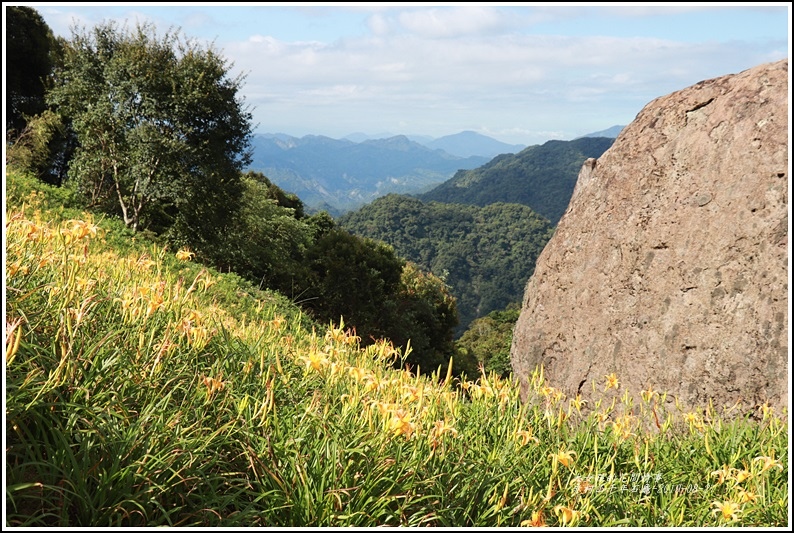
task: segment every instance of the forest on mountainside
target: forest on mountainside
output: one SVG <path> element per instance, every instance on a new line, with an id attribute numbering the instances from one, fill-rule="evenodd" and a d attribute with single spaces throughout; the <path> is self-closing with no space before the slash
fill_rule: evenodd
<path id="1" fill-rule="evenodd" d="M 392 194 L 378 199 L 354 212 L 348 213 L 338 219 L 339 225 L 360 236 L 384 242 L 393 247 L 397 253 L 444 280 L 457 300 L 460 325 L 456 332 L 461 335 L 471 321 L 522 300 L 524 287 L 535 266 L 535 261 L 554 231 L 549 221 L 526 206 L 513 203 L 495 203 L 481 207 L 469 205 L 422 201 L 408 196 Z"/>
<path id="2" fill-rule="evenodd" d="M 568 206 L 582 163 L 588 158 L 598 158 L 614 143 L 614 138 L 596 137 L 584 137 L 570 141 L 551 140 L 541 145 L 531 146 L 516 154 L 506 154 L 498 156 L 483 166 L 470 170 L 460 170 L 450 179 L 418 197 L 423 200 L 484 206 L 497 202 L 516 203 L 527 206 L 556 225 Z"/>

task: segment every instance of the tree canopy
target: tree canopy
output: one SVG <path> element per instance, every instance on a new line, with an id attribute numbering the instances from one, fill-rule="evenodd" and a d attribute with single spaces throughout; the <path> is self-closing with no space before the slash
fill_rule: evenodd
<path id="1" fill-rule="evenodd" d="M 458 357 L 466 357 L 473 358 L 478 364 L 482 364 L 486 372 L 495 372 L 503 378 L 508 378 L 512 371 L 510 356 L 514 328 L 521 311 L 520 304 L 516 302 L 509 305 L 503 310 L 496 310 L 483 317 L 474 320 L 466 331 L 456 342 Z"/>
<path id="2" fill-rule="evenodd" d="M 54 87 L 48 94 L 49 103 L 70 121 L 79 143 L 69 167 L 69 175 L 96 206 L 117 212 L 132 231 L 146 228 L 171 232 L 176 239 L 197 248 L 205 247 L 235 210 L 242 191 L 240 172 L 250 159 L 251 116 L 238 94 L 243 77 L 230 78 L 227 61 L 212 48 L 205 48 L 171 30 L 160 36 L 153 25 L 139 24 L 132 31 L 109 22 L 84 31 L 73 30 L 72 39 L 66 43 L 62 66 L 56 70 Z"/>
<path id="3" fill-rule="evenodd" d="M 51 30 L 37 11 L 29 6 L 10 6 L 4 8 L 6 12 L 5 29 L 5 52 L 6 62 L 4 74 L 4 82 L 6 90 L 6 127 L 7 131 L 20 132 L 26 125 L 29 118 L 44 111 L 46 107 L 45 100 L 46 80 L 53 68 L 53 57 L 57 45 Z"/>

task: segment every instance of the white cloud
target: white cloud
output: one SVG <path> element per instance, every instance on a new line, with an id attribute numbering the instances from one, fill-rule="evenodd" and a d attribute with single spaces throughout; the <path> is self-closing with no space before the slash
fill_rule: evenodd
<path id="1" fill-rule="evenodd" d="M 389 20 L 383 15 L 378 13 L 369 17 L 367 21 L 368 26 L 371 32 L 375 35 L 385 35 L 391 31 L 391 24 Z"/>
<path id="2" fill-rule="evenodd" d="M 298 122 L 301 108 L 312 110 L 310 119 L 316 123 L 334 122 L 339 129 L 338 135 L 367 128 L 361 122 L 372 121 L 373 131 L 400 130 L 402 121 L 416 128 L 412 132 L 442 135 L 465 129 L 484 130 L 486 124 L 503 124 L 501 138 L 508 142 L 522 142 L 520 136 L 540 131 L 555 138 L 569 138 L 589 132 L 559 129 L 562 122 L 598 110 L 603 122 L 594 125 L 593 131 L 631 120 L 648 101 L 705 79 L 753 66 L 755 53 L 743 43 L 699 45 L 645 38 L 586 37 L 580 38 L 525 35 L 488 35 L 475 37 L 434 39 L 404 34 L 390 34 L 386 36 L 342 40 L 333 44 L 281 42 L 270 37 L 225 46 L 237 65 L 247 71 L 247 92 L 277 95 L 265 102 L 252 98 L 250 103 L 258 107 L 263 127 L 277 115 L 284 114 L 283 122 L 290 120 L 276 102 L 289 103 L 290 119 Z M 320 103 L 340 108 L 319 111 Z"/>
<path id="3" fill-rule="evenodd" d="M 493 8 L 480 6 L 467 6 L 461 7 L 438 9 L 437 8 L 403 12 L 398 15 L 398 19 L 402 27 L 408 31 L 427 38 L 445 38 L 488 33 L 509 27 L 509 19 L 501 12 Z"/>
<path id="4" fill-rule="evenodd" d="M 342 136 L 353 131 L 391 131 L 441 136 L 468 128 L 513 143 L 532 144 L 540 137 L 569 138 L 630 121 L 644 105 L 653 99 L 705 79 L 739 71 L 764 62 L 788 56 L 786 37 L 773 45 L 740 41 L 686 42 L 647 37 L 580 36 L 527 33 L 536 24 L 563 21 L 582 23 L 595 12 L 601 17 L 606 13 L 589 6 L 513 8 L 462 6 L 447 8 L 366 6 L 361 10 L 359 31 L 323 42 L 278 39 L 263 29 L 216 43 L 238 72 L 247 74 L 243 91 L 262 130 L 315 133 Z M 57 7 L 40 7 L 49 11 L 48 22 L 52 27 L 76 17 L 88 27 L 98 22 Z M 629 9 L 615 7 L 613 14 L 624 18 L 679 11 L 677 6 Z M 199 16 L 185 19 L 184 24 L 209 24 L 209 20 Z M 129 10 L 130 25 L 140 16 Z M 159 26 L 171 25 L 149 17 Z"/>
<path id="5" fill-rule="evenodd" d="M 331 86 L 321 87 L 313 89 L 302 90 L 302 94 L 313 99 L 313 104 L 317 105 L 316 97 L 332 103 L 341 100 L 361 97 L 363 92 L 361 87 L 354 85 L 335 85 Z"/>

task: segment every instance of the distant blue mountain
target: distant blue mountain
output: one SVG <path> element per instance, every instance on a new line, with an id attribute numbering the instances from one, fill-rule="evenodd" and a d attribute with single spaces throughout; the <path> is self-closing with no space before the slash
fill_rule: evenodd
<path id="1" fill-rule="evenodd" d="M 309 135 L 299 138 L 281 134 L 259 134 L 252 137 L 253 157 L 248 169 L 259 171 L 284 190 L 297 194 L 309 209 L 331 207 L 337 214 L 350 210 L 391 192 L 406 194 L 422 192 L 452 177 L 458 170 L 473 169 L 485 164 L 490 158 L 481 156 L 459 157 L 438 149 L 432 149 L 400 135 L 382 139 L 374 139 L 357 142 L 347 139 L 333 139 L 325 136 Z"/>
<path id="2" fill-rule="evenodd" d="M 350 140 L 358 143 L 370 140 L 384 139 L 397 136 L 392 133 L 368 134 L 361 132 L 356 132 L 345 136 L 343 139 Z M 414 135 L 406 134 L 405 136 L 411 140 L 420 144 L 427 146 L 427 144 L 433 141 L 434 137 L 423 135 Z"/>
<path id="3" fill-rule="evenodd" d="M 577 138 L 603 137 L 610 138 L 616 138 L 625 126 L 616 125 L 601 131 L 587 134 Z"/>
<path id="4" fill-rule="evenodd" d="M 425 144 L 430 148 L 441 149 L 449 153 L 460 157 L 483 156 L 491 158 L 501 154 L 512 153 L 517 153 L 526 148 L 526 145 L 513 145 L 501 142 L 488 136 L 482 135 L 472 131 L 464 131 L 459 133 L 442 137 Z"/>
<path id="5" fill-rule="evenodd" d="M 527 145 L 514 145 L 505 143 L 484 135 L 471 131 L 465 131 L 458 133 L 437 138 L 420 135 L 404 135 L 411 140 L 432 149 L 440 149 L 452 155 L 465 158 L 473 156 L 479 156 L 491 158 L 504 153 L 516 153 L 524 149 Z M 383 133 L 375 135 L 370 135 L 359 132 L 346 135 L 344 139 L 359 143 L 361 142 L 394 137 L 395 135 L 388 133 Z"/>

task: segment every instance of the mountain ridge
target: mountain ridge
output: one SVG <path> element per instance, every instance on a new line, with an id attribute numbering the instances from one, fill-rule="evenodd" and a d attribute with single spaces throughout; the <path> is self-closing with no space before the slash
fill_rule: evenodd
<path id="1" fill-rule="evenodd" d="M 505 153 L 517 153 L 528 146 L 517 144 L 512 145 L 472 131 L 468 130 L 454 134 L 445 136 L 434 140 L 426 144 L 429 147 L 442 149 L 451 154 L 463 157 L 478 155 L 493 157 Z"/>
<path id="2" fill-rule="evenodd" d="M 480 156 L 462 158 L 415 142 L 403 135 L 364 141 L 359 143 L 346 139 L 334 139 L 320 135 L 308 135 L 298 138 L 282 134 L 255 134 L 252 139 L 252 161 L 247 169 L 262 172 L 280 187 L 301 197 L 308 208 L 326 205 L 339 212 L 350 210 L 391 192 L 409 193 L 427 189 L 450 178 L 457 170 L 477 167 L 487 162 L 488 158 Z"/>
<path id="3" fill-rule="evenodd" d="M 585 135 L 575 138 L 574 140 L 587 137 L 601 137 L 616 138 L 620 133 L 626 126 L 624 125 L 614 125 L 609 128 L 595 132 L 589 133 Z"/>
<path id="4" fill-rule="evenodd" d="M 377 136 L 356 133 L 340 139 L 313 134 L 296 137 L 283 133 L 257 133 L 252 138 L 252 161 L 247 169 L 264 173 L 280 187 L 301 197 L 309 211 L 325 210 L 335 217 L 390 193 L 421 195 L 429 194 L 449 180 L 460 176 L 462 171 L 474 171 L 472 175 L 455 186 L 461 186 L 483 167 L 494 166 L 536 146 L 511 145 L 473 131 L 468 130 L 434 139 L 426 136 L 384 134 Z M 543 214 L 552 219 L 556 216 L 555 212 Z M 503 198 L 498 201 L 512 202 L 513 198 Z M 618 125 L 602 132 L 614 131 Z M 596 134 L 588 134 L 587 139 Z"/>
<path id="5" fill-rule="evenodd" d="M 429 191 L 416 196 L 424 201 L 435 201 L 447 203 L 458 203 L 482 206 L 498 202 L 517 203 L 528 206 L 556 225 L 566 208 L 571 197 L 581 165 L 587 158 L 597 158 L 613 144 L 614 138 L 598 137 L 585 137 L 570 141 L 552 140 L 540 145 L 531 146 L 516 154 L 499 155 L 484 165 L 475 169 L 458 171 L 452 178 Z"/>

